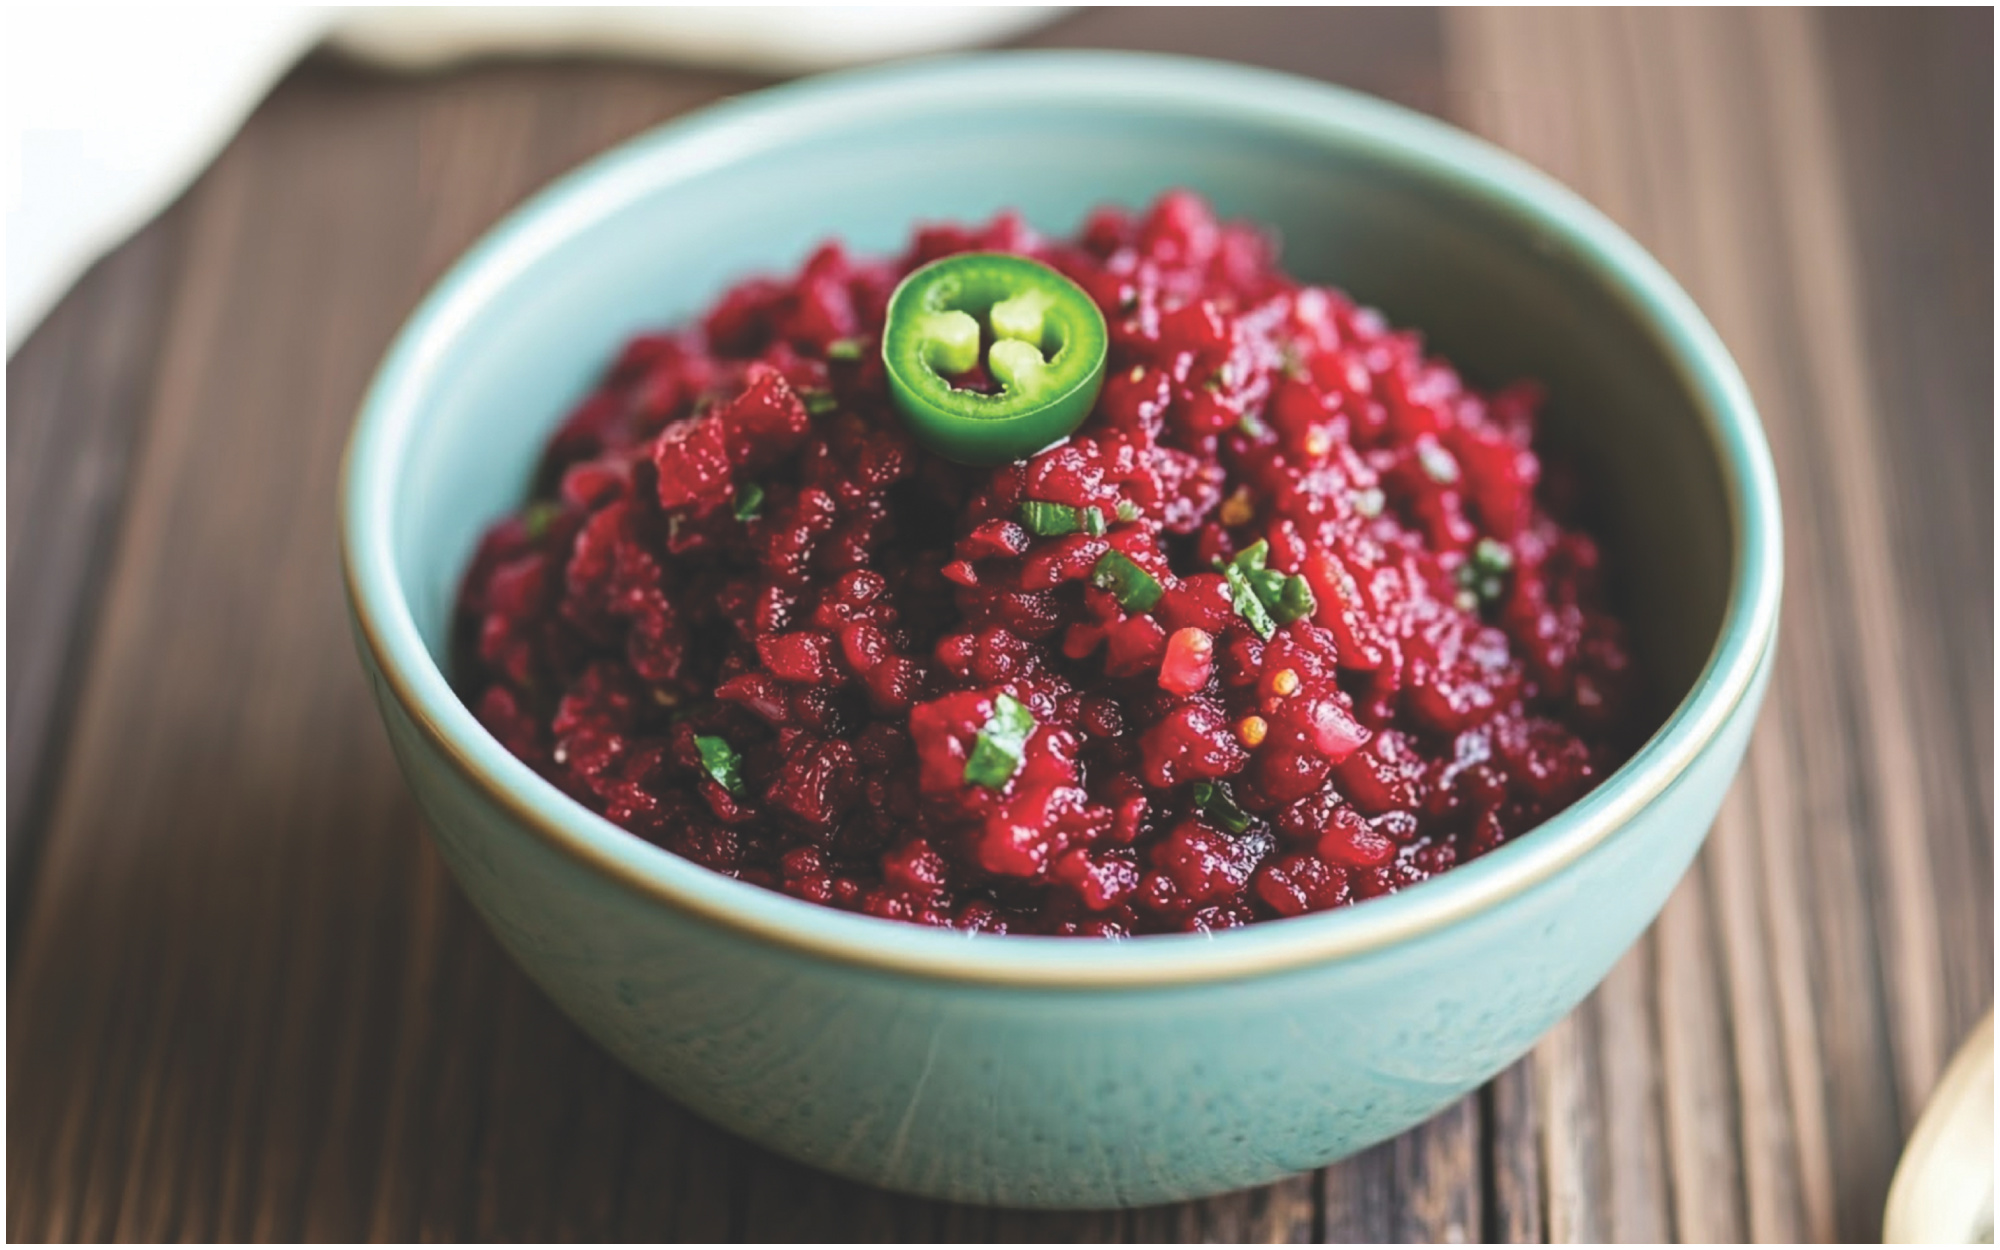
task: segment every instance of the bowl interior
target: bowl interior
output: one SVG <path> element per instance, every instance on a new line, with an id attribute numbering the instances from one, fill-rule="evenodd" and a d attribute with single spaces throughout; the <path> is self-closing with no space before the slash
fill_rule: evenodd
<path id="1" fill-rule="evenodd" d="M 632 332 L 695 317 L 734 279 L 796 266 L 819 241 L 838 237 L 859 253 L 897 249 L 921 221 L 982 219 L 1011 206 L 1043 232 L 1071 232 L 1097 204 L 1143 205 L 1165 188 L 1192 187 L 1226 214 L 1266 222 L 1281 234 L 1285 264 L 1299 276 L 1341 287 L 1403 326 L 1416 327 L 1477 386 L 1533 377 L 1548 387 L 1547 436 L 1572 450 L 1591 487 L 1661 718 L 1693 686 L 1719 635 L 1731 580 L 1731 517 L 1717 450 L 1668 348 L 1641 304 L 1557 233 L 1441 162 L 1390 148 L 1362 133 L 1344 137 L 1211 110 L 1201 99 L 1025 97 L 1001 107 L 970 91 L 905 111 L 829 109 L 709 142 L 661 146 L 649 139 L 618 155 L 529 224 L 548 238 L 534 254 L 478 276 L 492 286 L 431 364 L 423 418 L 395 472 L 390 547 L 420 635 L 441 665 L 457 580 L 483 528 L 519 502 L 545 438 Z"/>

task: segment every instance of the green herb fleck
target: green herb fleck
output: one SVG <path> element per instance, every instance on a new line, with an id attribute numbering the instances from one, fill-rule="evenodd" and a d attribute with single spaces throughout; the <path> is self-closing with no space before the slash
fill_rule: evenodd
<path id="1" fill-rule="evenodd" d="M 1115 514 L 1118 521 L 1128 523 L 1136 521 L 1139 517 L 1140 513 L 1136 504 L 1126 500 L 1122 500 L 1116 505 Z"/>
<path id="2" fill-rule="evenodd" d="M 800 395 L 809 414 L 813 416 L 823 416 L 834 412 L 838 407 L 838 401 L 831 392 L 820 390 L 807 390 Z"/>
<path id="3" fill-rule="evenodd" d="M 1269 612 L 1254 590 L 1244 569 L 1234 562 L 1223 567 L 1222 571 L 1228 584 L 1232 607 L 1263 640 L 1271 638 L 1277 627 Z"/>
<path id="4" fill-rule="evenodd" d="M 1467 611 L 1481 603 L 1488 604 L 1497 602 L 1505 596 L 1508 575 L 1513 567 L 1513 553 L 1504 545 L 1490 538 L 1482 538 L 1468 559 L 1458 567 L 1455 579 L 1461 590 L 1461 600 L 1470 595 L 1477 600 Z"/>
<path id="5" fill-rule="evenodd" d="M 1277 570 L 1259 568 L 1245 571 L 1245 578 L 1260 602 L 1269 610 L 1277 603 L 1288 576 Z"/>
<path id="6" fill-rule="evenodd" d="M 1268 568 L 1269 542 L 1261 539 L 1245 548 L 1229 561 L 1215 560 L 1215 566 L 1230 584 L 1232 605 L 1267 640 L 1276 628 L 1311 615 L 1316 609 L 1316 601 L 1308 583 L 1298 574 L 1289 575 Z"/>
<path id="7" fill-rule="evenodd" d="M 1257 413 L 1247 412 L 1239 419 L 1238 428 L 1243 434 L 1254 439 L 1262 439 L 1270 432 L 1268 426 Z"/>
<path id="8" fill-rule="evenodd" d="M 842 338 L 831 341 L 827 346 L 825 354 L 828 360 L 853 361 L 861 358 L 863 346 L 861 340 L 854 338 Z"/>
<path id="9" fill-rule="evenodd" d="M 736 493 L 733 512 L 736 520 L 746 522 L 760 515 L 765 499 L 765 493 L 759 485 L 753 483 L 740 489 Z"/>
<path id="10" fill-rule="evenodd" d="M 1242 550 L 1228 563 L 1245 572 L 1265 569 L 1268 561 L 1269 545 L 1267 540 L 1261 539 Z M 1216 567 L 1221 568 L 1221 562 Z"/>
<path id="11" fill-rule="evenodd" d="M 1082 529 L 1088 536 L 1099 537 L 1105 534 L 1107 527 L 1106 520 L 1103 512 L 1100 508 L 1093 506 L 1084 509 L 1082 513 Z"/>
<path id="12" fill-rule="evenodd" d="M 1213 825 L 1232 835 L 1240 835 L 1250 828 L 1253 819 L 1237 805 L 1225 784 L 1202 781 L 1194 784 L 1193 795 L 1196 805 Z"/>
<path id="13" fill-rule="evenodd" d="M 978 734 L 964 770 L 963 781 L 994 790 L 1002 789 L 1021 767 L 1023 747 L 1037 724 L 1029 708 L 1003 692 L 994 698 L 992 714 Z"/>
<path id="14" fill-rule="evenodd" d="M 1067 505 L 1027 499 L 1020 504 L 1021 523 L 1034 534 L 1043 537 L 1060 537 L 1078 532 L 1084 524 L 1078 509 Z"/>
<path id="15" fill-rule="evenodd" d="M 1490 537 L 1482 537 L 1475 546 L 1471 561 L 1472 565 L 1484 573 L 1497 575 L 1506 573 L 1513 568 L 1514 557 L 1510 548 Z"/>
<path id="16" fill-rule="evenodd" d="M 1163 593 L 1163 588 L 1153 576 L 1121 552 L 1113 550 L 1106 553 L 1094 566 L 1091 579 L 1093 586 L 1110 591 L 1126 611 L 1133 613 L 1148 612 L 1156 605 Z"/>
<path id="17" fill-rule="evenodd" d="M 740 772 L 741 756 L 721 737 L 700 735 L 694 739 L 704 768 L 712 778 L 731 795 L 741 797 L 745 791 Z"/>
<path id="18" fill-rule="evenodd" d="M 1281 626 L 1309 617 L 1316 611 L 1316 599 L 1308 582 L 1301 575 L 1287 576 L 1274 601 L 1267 601 L 1267 605 L 1275 621 Z"/>
<path id="19" fill-rule="evenodd" d="M 561 514 L 562 509 L 560 504 L 552 501 L 539 501 L 529 505 L 521 517 L 529 541 L 538 541 L 546 535 L 552 524 Z"/>

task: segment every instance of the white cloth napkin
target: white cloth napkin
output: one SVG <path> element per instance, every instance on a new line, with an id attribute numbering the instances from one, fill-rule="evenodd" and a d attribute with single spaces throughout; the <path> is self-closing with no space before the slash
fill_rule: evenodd
<path id="1" fill-rule="evenodd" d="M 323 40 L 349 54 L 390 67 L 417 71 L 476 56 L 569 53 L 654 58 L 760 72 L 792 74 L 997 40 L 1041 24 L 1062 8 L 887 7 L 403 8 L 345 10 L 274 4 L 236 7 L 128 6 L 109 11 L 78 5 L 11 8 L 4 42 L 9 146 L 6 167 L 6 342 L 10 354 L 89 265 L 158 212 L 205 167 L 275 82 L 309 49 Z"/>

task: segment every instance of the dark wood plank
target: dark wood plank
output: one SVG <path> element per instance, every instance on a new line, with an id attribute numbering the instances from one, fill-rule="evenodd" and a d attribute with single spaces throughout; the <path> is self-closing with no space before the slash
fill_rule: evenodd
<path id="1" fill-rule="evenodd" d="M 183 214 L 174 212 L 155 222 L 100 262 L 8 361 L 7 480 L 7 771 L 7 901 L 10 948 L 26 909 L 53 786 L 72 727 L 71 713 L 96 617 L 153 375 Z"/>
<path id="2" fill-rule="evenodd" d="M 1773 952 L 1765 958 L 1726 957 L 1724 970 L 1736 1092 L 1740 1105 L 1747 1234 L 1754 1241 L 1784 1240 L 1801 1235 L 1818 1241 L 1832 1234 L 1830 1226 L 1809 1224 L 1806 1214 L 1826 1210 L 1823 1125 L 1815 1124 L 1812 1138 L 1800 1137 L 1788 1112 L 1793 1105 L 1811 1119 L 1819 1107 L 1808 1086 L 1788 1077 L 1788 1059 L 1796 1059 L 1801 1079 L 1820 1071 L 1815 1057 L 1787 1054 L 1782 1020 L 1771 1005 L 1789 998 L 1796 1008 L 1796 989 L 1773 984 L 1780 967 L 1796 967 L 1796 954 L 1789 941 L 1782 949 L 1763 932 L 1758 898 L 1770 887 L 1750 837 L 1717 838 L 1705 870 L 1713 917 L 1723 952 Z M 1755 828 L 1759 770 L 1753 765 L 1726 801 L 1730 809 L 1724 819 L 1733 828 Z"/>
<path id="3" fill-rule="evenodd" d="M 1478 1240 L 1483 1227 L 1481 1165 L 1482 1145 L 1478 1095 L 1468 1096 L 1418 1128 L 1323 1171 L 1324 1240 L 1330 1242 L 1381 1241 L 1438 1243 Z"/>
<path id="4" fill-rule="evenodd" d="M 1624 1236 L 1614 1222 L 1665 1201 L 1671 1237 L 1873 1238 L 1897 1144 L 1955 1037 L 1991 997 L 1990 647 L 1991 381 L 1990 18 L 1882 16 L 1820 20 L 1796 13 L 1560 11 L 1452 14 L 1447 96 L 1468 122 L 1558 174 L 1634 232 L 1689 286 L 1744 366 L 1771 432 L 1789 519 L 1786 621 L 1768 714 L 1703 860 L 1636 956 L 1652 977 L 1650 1037 L 1612 1039 L 1645 1016 L 1614 1002 L 1624 970 L 1538 1054 L 1553 1237 Z M 1870 327 L 1936 302 L 1923 278 L 1886 260 L 1919 245 L 1931 270 L 1950 265 L 1971 323 L 1927 344 L 1945 370 L 1943 383 L 1887 363 L 1895 345 Z M 1654 1131 L 1622 1133 L 1608 1101 L 1628 1083 L 1605 1077 L 1637 1044 L 1658 1054 L 1660 1102 Z M 1614 1200 L 1621 1176 L 1646 1181 L 1662 1144 L 1670 1190 L 1638 1202 Z M 1598 1185 L 1569 1183 L 1597 1147 L 1609 1156 Z M 1863 243 L 1872 229 L 1878 278 L 1866 291 Z M 1909 25 L 1878 52 L 1865 33 Z M 1933 545 L 1928 536 L 1956 520 L 1963 531 Z M 1872 115 L 1857 137 L 1837 117 Z M 1931 307 L 1906 337 L 1949 315 Z M 1936 508 L 1927 482 L 1955 474 L 1942 489 Z M 1911 242 L 1927 220 L 1942 236 Z"/>
<path id="5" fill-rule="evenodd" d="M 1657 1016 L 1668 1176 L 1671 1180 L 1671 1226 L 1677 1241 L 1708 1243 L 1742 1241 L 1745 1237 L 1743 1162 L 1737 1135 L 1740 1119 L 1734 1070 L 1730 1061 L 1728 1003 L 1722 991 L 1706 863 L 1670 899 L 1653 931 L 1659 971 Z"/>
<path id="6" fill-rule="evenodd" d="M 1953 898 L 1940 911 L 1947 978 L 1947 1032 L 1955 1038 L 1970 1028 L 1991 1001 L 1993 985 L 1993 545 L 1993 14 L 1990 9 L 1924 10 L 1847 9 L 1822 13 L 1833 122 L 1840 137 L 1842 186 L 1859 267 L 1865 332 L 1875 383 L 1874 407 L 1908 434 L 1882 442 L 1893 481 L 1895 558 L 1906 571 L 1913 625 L 1932 633 L 1932 642 L 1903 658 L 1928 669 L 1912 692 L 1929 741 L 1920 754 L 1924 790 L 1933 799 L 1934 882 Z"/>
<path id="7" fill-rule="evenodd" d="M 1655 944 L 1645 942 L 1616 966 L 1596 995 L 1577 1013 L 1578 1039 L 1591 1058 L 1575 1080 L 1595 1082 L 1583 1097 L 1600 1118 L 1586 1130 L 1580 1121 L 1572 1126 L 1573 1142 L 1584 1157 L 1572 1156 L 1572 1203 L 1604 1218 L 1603 1236 L 1622 1242 L 1666 1241 L 1672 1230 L 1672 1198 L 1677 1187 L 1669 1174 L 1669 1141 L 1663 1100 L 1667 1075 L 1658 1022 L 1663 953 Z M 1596 1173 L 1602 1183 L 1583 1194 L 1578 1183 Z M 1596 1160 L 1588 1159 L 1592 1141 L 1602 1142 Z"/>
<path id="8" fill-rule="evenodd" d="M 496 100 L 560 97 L 582 70 L 492 70 L 445 85 L 385 81 L 320 65 L 286 83 L 194 191 L 184 273 L 170 306 L 148 454 L 136 475 L 101 633 L 78 713 L 77 744 L 52 813 L 50 850 L 11 989 L 10 1228 L 27 1237 L 469 1234 L 494 1168 L 482 1171 L 481 1143 L 507 1137 L 520 1102 L 494 1096 L 495 1072 L 533 1090 L 532 1055 L 565 1025 L 507 965 L 436 866 L 381 741 L 343 628 L 330 525 L 336 459 L 357 396 L 396 323 L 427 281 L 489 221 L 538 181 L 650 120 L 743 85 L 743 80 L 592 70 L 605 109 L 534 129 L 464 113 L 463 94 L 482 88 Z M 444 196 L 422 174 L 456 117 L 480 121 L 485 159 L 454 173 Z M 596 1065 L 560 1069 L 560 1079 L 603 1083 L 607 1061 L 566 1034 Z M 499 1046 L 494 1026 L 511 1000 L 527 1020 Z M 603 1175 L 624 1173 L 606 1150 Z"/>
<path id="9" fill-rule="evenodd" d="M 1444 111 L 1443 23 L 1435 11 L 1403 8 L 1292 8 L 1199 6 L 1178 8 L 1084 9 L 1020 40 L 1020 47 L 1100 48 L 1171 53 L 1240 62 L 1339 84 L 1431 113 Z"/>
<path id="10" fill-rule="evenodd" d="M 1529 1059 L 1516 1064 L 1482 1090 L 1482 1114 L 1488 1134 L 1484 1147 L 1485 1174 L 1483 1201 L 1485 1220 L 1481 1239 L 1490 1243 L 1536 1243 L 1546 1240 L 1544 1173 L 1537 1106 L 1534 1061 Z"/>
<path id="11" fill-rule="evenodd" d="M 1317 1174 L 1296 1177 L 1258 1189 L 1243 1191 L 1188 1205 L 1175 1231 L 1178 1240 L 1213 1243 L 1299 1243 L 1319 1240 L 1320 1200 Z"/>
<path id="12" fill-rule="evenodd" d="M 1004 1213 L 902 1200 L 799 1168 L 697 1121 L 599 1053 L 503 958 L 423 840 L 353 667 L 332 570 L 332 480 L 352 405 L 395 325 L 425 284 L 523 193 L 602 145 L 751 80 L 635 66 L 506 64 L 405 81 L 314 62 L 282 85 L 179 210 L 76 291 L 10 367 L 10 865 L 18 829 L 48 829 L 31 908 L 10 893 L 9 1234 L 22 1239 L 779 1238 L 1118 1240 L 1873 1238 L 1894 1152 L 1950 1043 L 1991 998 L 1991 15 L 1245 10 L 1083 11 L 1028 42 L 1202 52 L 1325 77 L 1457 118 L 1542 163 L 1608 209 L 1686 281 L 1743 362 L 1769 422 L 1790 517 L 1790 596 L 1778 680 L 1748 762 L 1701 865 L 1643 945 L 1523 1065 L 1421 1129 L 1313 1177 L 1199 1203 L 1128 1212 Z"/>

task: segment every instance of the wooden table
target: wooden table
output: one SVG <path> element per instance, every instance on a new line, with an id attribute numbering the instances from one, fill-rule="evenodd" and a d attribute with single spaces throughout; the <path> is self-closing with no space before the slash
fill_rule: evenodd
<path id="1" fill-rule="evenodd" d="M 8 367 L 8 1233 L 15 1238 L 790 1238 L 1702 1239 L 1873 1238 L 1898 1148 L 1952 1046 L 1992 1001 L 1992 18 L 1990 13 L 1244 11 L 1082 12 L 1027 42 L 1193 51 L 1327 77 L 1451 119 L 1518 151 L 1592 198 L 1657 253 L 1706 309 L 1751 379 L 1778 458 L 1788 521 L 1788 597 L 1777 677 L 1746 766 L 1705 853 L 1656 926 L 1592 999 L 1512 1071 L 1425 1126 L 1340 1165 L 1259 1191 L 1150 1211 L 1047 1215 L 946 1207 L 872 1192 L 783 1162 L 701 1123 L 601 1055 L 511 967 L 446 877 L 387 752 L 342 621 L 333 529 L 335 464 L 362 389 L 398 323 L 447 262 L 528 190 L 618 138 L 756 81 L 717 73 L 584 63 L 488 66 L 428 79 L 395 79 L 316 59 L 289 76 L 182 201 L 91 272 Z"/>

